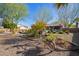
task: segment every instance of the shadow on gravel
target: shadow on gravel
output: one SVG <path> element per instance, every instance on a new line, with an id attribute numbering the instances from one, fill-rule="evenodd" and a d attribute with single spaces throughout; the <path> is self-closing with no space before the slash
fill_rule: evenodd
<path id="1" fill-rule="evenodd" d="M 44 56 L 50 54 L 52 51 L 47 52 L 42 54 L 41 52 L 43 52 L 42 48 L 41 48 L 37 46 L 35 48 L 31 48 L 27 50 L 21 51 L 17 51 L 16 55 L 17 54 L 22 54 L 24 56 Z"/>
<path id="2" fill-rule="evenodd" d="M 7 39 L 1 41 L 0 44 L 6 45 L 11 44 L 15 44 L 19 43 L 23 41 L 33 41 L 33 38 L 29 38 L 28 36 L 27 38 L 20 36 L 22 37 L 17 38 Z"/>
<path id="3" fill-rule="evenodd" d="M 3 41 L 0 43 L 0 44 L 7 45 L 12 44 L 16 44 L 21 41 L 17 39 L 7 39 Z"/>
<path id="4" fill-rule="evenodd" d="M 22 53 L 23 56 L 39 56 L 41 51 L 42 51 L 41 48 L 37 47 L 33 48 L 29 48 L 28 50 L 21 51 L 17 51 L 16 55 L 17 54 Z"/>
<path id="5" fill-rule="evenodd" d="M 16 39 L 7 39 L 3 40 L 0 44 L 5 45 L 11 44 L 15 44 L 19 41 Z"/>
<path id="6" fill-rule="evenodd" d="M 73 33 L 73 35 L 72 42 L 77 44 L 79 47 L 79 33 Z M 79 56 L 79 50 L 77 51 L 72 51 L 70 52 L 70 56 Z M 75 48 L 73 45 L 71 49 Z"/>

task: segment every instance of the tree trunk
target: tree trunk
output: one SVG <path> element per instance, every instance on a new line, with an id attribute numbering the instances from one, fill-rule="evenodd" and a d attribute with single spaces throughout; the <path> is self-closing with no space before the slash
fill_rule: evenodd
<path id="1" fill-rule="evenodd" d="M 77 21 L 76 23 L 76 28 L 78 28 L 78 24 L 79 25 Z"/>

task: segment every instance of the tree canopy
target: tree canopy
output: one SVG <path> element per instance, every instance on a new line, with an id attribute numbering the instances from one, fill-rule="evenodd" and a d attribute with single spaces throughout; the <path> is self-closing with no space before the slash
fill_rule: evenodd
<path id="1" fill-rule="evenodd" d="M 18 20 L 20 20 L 20 18 L 22 18 L 22 17 L 27 16 L 27 9 L 26 6 L 24 4 L 15 4 L 15 3 L 11 3 L 10 5 L 9 3 L 3 3 L 3 4 L 0 4 L 0 17 L 3 18 L 3 24 L 2 24 L 4 27 L 8 27 L 9 29 L 10 25 L 12 25 L 12 24 L 17 24 Z M 6 26 L 5 24 L 7 24 Z M 14 27 L 16 27 L 13 25 Z M 5 25 L 5 26 L 4 25 Z M 11 27 L 12 27 L 12 26 Z"/>
<path id="2" fill-rule="evenodd" d="M 0 16 L 3 18 L 7 17 L 10 18 L 18 20 L 20 18 L 27 15 L 27 11 L 25 10 L 27 10 L 25 5 L 23 4 L 17 4 L 13 3 L 15 4 L 11 4 L 5 3 L 7 4 L 0 4 Z"/>

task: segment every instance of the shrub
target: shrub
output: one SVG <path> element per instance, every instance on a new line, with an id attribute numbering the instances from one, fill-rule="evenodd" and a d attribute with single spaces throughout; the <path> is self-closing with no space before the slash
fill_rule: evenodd
<path id="1" fill-rule="evenodd" d="M 32 29 L 33 29 L 39 32 L 43 31 L 46 27 L 46 23 L 44 23 L 44 22 L 40 20 L 41 21 L 37 21 L 36 23 L 32 25 Z"/>
<path id="2" fill-rule="evenodd" d="M 39 35 L 39 34 L 35 29 L 31 29 L 27 31 L 26 34 L 31 37 L 38 37 Z"/>
<path id="3" fill-rule="evenodd" d="M 0 33 L 3 33 L 5 31 L 2 29 L 1 28 Z"/>
<path id="4" fill-rule="evenodd" d="M 63 31 L 68 34 L 69 34 L 70 31 L 68 30 Z"/>
<path id="5" fill-rule="evenodd" d="M 65 33 L 62 29 L 61 31 L 60 29 L 59 34 L 64 34 Z"/>
<path id="6" fill-rule="evenodd" d="M 46 25 L 43 21 L 39 20 L 41 21 L 38 21 L 34 24 L 32 25 L 32 29 L 28 32 L 32 34 L 31 35 L 35 37 L 39 37 L 40 35 L 40 33 L 41 35 L 43 31 L 46 27 Z"/>
<path id="7" fill-rule="evenodd" d="M 52 33 L 49 33 L 46 37 L 47 42 L 48 41 L 52 41 L 56 40 L 56 35 Z"/>

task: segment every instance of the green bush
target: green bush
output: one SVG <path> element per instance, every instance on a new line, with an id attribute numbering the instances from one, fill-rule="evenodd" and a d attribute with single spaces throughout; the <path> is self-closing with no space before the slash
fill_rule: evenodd
<path id="1" fill-rule="evenodd" d="M 56 35 L 52 33 L 49 33 L 46 37 L 47 42 L 48 41 L 52 41 L 56 40 Z"/>
<path id="2" fill-rule="evenodd" d="M 65 33 L 62 29 L 61 31 L 60 29 L 59 34 L 64 34 Z"/>
<path id="3" fill-rule="evenodd" d="M 41 37 L 40 36 L 45 29 L 46 27 L 46 23 L 44 23 L 44 22 L 40 20 L 41 21 L 38 21 L 34 24 L 32 25 L 32 29 L 31 29 L 28 31 L 27 32 L 31 34 L 31 36 L 37 37 Z"/>
<path id="4" fill-rule="evenodd" d="M 66 33 L 67 33 L 71 32 L 68 30 L 63 31 Z"/>
<path id="5" fill-rule="evenodd" d="M 31 37 L 39 37 L 39 33 L 34 29 L 31 29 L 27 31 L 26 34 Z"/>

